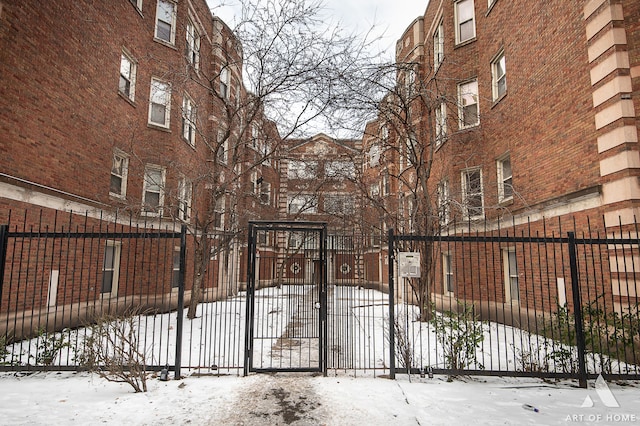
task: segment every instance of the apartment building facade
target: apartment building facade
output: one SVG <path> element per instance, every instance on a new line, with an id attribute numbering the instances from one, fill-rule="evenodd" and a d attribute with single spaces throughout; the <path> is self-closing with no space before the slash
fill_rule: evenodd
<path id="1" fill-rule="evenodd" d="M 259 104 L 244 88 L 242 77 L 242 47 L 227 25 L 212 14 L 205 0 L 125 0 L 114 2 L 71 2 L 3 1 L 0 5 L 0 132 L 0 222 L 18 231 L 122 232 L 188 225 L 192 255 L 197 245 L 194 239 L 206 233 L 224 235 L 236 232 L 255 216 L 274 217 L 277 213 L 278 178 L 277 164 L 265 159 L 278 148 L 279 136 L 275 124 L 266 119 Z M 142 291 L 155 294 L 171 294 L 179 255 L 173 247 L 163 251 L 158 262 L 163 282 L 135 283 L 145 288 L 127 288 L 124 278 L 128 271 L 147 266 L 123 257 L 135 247 L 128 239 L 96 239 L 90 279 L 102 284 L 91 290 L 74 292 L 83 299 L 114 300 Z M 31 277 L 28 306 L 34 309 L 57 304 L 47 299 L 55 285 L 59 304 L 68 304 L 63 284 L 85 285 L 89 276 L 60 265 L 46 265 L 41 272 L 48 277 Z M 216 287 L 221 280 L 240 279 L 240 247 L 235 245 L 201 256 L 207 264 L 204 287 Z M 199 271 L 197 262 L 191 257 L 187 262 L 187 289 Z M 4 287 L 17 289 L 18 275 L 12 275 Z M 255 171 L 268 183 L 256 188 Z M 10 291 L 4 291 L 3 299 L 10 297 Z M 80 260 L 84 252 L 72 255 Z M 209 245 L 217 245 L 215 237 Z"/>
<path id="2" fill-rule="evenodd" d="M 501 0 L 429 1 L 424 14 L 412 22 L 397 43 L 398 90 L 390 96 L 403 97 L 413 106 L 403 115 L 411 132 L 393 132 L 400 127 L 382 113 L 365 134 L 364 146 L 371 183 L 370 195 L 397 188 L 388 202 L 398 205 L 387 225 L 408 233 L 433 232 L 448 235 L 477 231 L 486 234 L 506 225 L 532 232 L 561 234 L 571 229 L 582 235 L 625 235 L 635 239 L 640 196 L 638 178 L 640 156 L 638 147 L 640 68 L 640 4 L 634 1 L 594 0 L 575 2 L 529 2 L 525 5 Z M 636 249 L 630 248 L 624 260 L 614 253 L 597 261 L 614 271 L 607 291 L 625 302 L 637 293 L 635 275 L 638 265 Z M 437 265 L 437 291 L 461 294 L 473 284 L 454 279 L 455 259 L 444 251 Z M 502 255 L 504 282 L 491 284 L 503 287 L 495 298 L 509 297 L 509 274 L 515 280 L 525 269 L 523 254 L 505 246 Z M 380 143 L 389 157 L 387 162 L 379 163 Z M 427 203 L 422 216 L 410 217 L 419 210 L 415 203 Z M 428 187 L 414 184 L 428 175 Z M 550 289 L 549 297 L 560 297 Z"/>

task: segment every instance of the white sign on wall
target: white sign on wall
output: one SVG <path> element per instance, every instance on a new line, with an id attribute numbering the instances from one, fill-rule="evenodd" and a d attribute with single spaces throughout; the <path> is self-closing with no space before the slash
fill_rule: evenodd
<path id="1" fill-rule="evenodd" d="M 399 276 L 405 278 L 413 278 L 420 277 L 420 252 L 400 252 L 398 255 L 398 264 Z"/>

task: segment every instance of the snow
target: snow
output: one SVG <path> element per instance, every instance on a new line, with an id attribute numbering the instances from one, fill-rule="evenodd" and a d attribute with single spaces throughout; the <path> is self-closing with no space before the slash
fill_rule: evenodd
<path id="1" fill-rule="evenodd" d="M 226 424 L 233 425 L 289 424 L 300 425 L 437 425 L 460 424 L 497 425 L 536 424 L 560 425 L 568 423 L 591 424 L 636 423 L 640 421 L 638 385 L 626 386 L 609 383 L 608 387 L 620 407 L 605 407 L 591 380 L 589 389 L 579 389 L 574 382 L 547 383 L 536 379 L 492 378 L 465 378 L 448 383 L 445 377 L 426 378 L 398 376 L 397 380 L 332 374 L 328 377 L 305 374 L 262 374 L 245 377 L 231 376 L 190 376 L 183 379 L 164 382 L 152 378 L 147 393 L 134 393 L 127 385 L 107 382 L 86 373 L 50 372 L 27 375 L 12 373 L 0 373 L 0 419 L 6 425 L 126 424 L 131 425 L 168 425 L 179 424 L 206 425 Z M 581 407 L 587 396 L 594 402 L 594 407 Z M 524 403 L 538 408 L 539 413 L 523 408 Z"/>
<path id="2" fill-rule="evenodd" d="M 59 372 L 22 373 L 0 373 L 0 422 L 5 425 L 49 425 L 88 424 L 168 425 L 181 424 L 202 425 L 412 425 L 472 424 L 476 425 L 567 424 L 613 424 L 640 423 L 638 382 L 607 383 L 602 380 L 590 380 L 588 389 L 580 389 L 575 381 L 545 381 L 531 378 L 461 377 L 449 382 L 445 376 L 427 377 L 400 375 L 393 381 L 366 371 L 345 369 L 329 371 L 328 377 L 306 373 L 252 374 L 244 378 L 235 370 L 219 370 L 228 374 L 204 374 L 200 370 L 183 368 L 181 380 L 160 381 L 154 373 L 148 383 L 148 392 L 135 394 L 129 385 L 109 382 L 87 373 Z M 267 314 L 256 317 L 255 329 L 264 331 L 265 349 L 253 354 L 260 366 L 268 366 L 283 354 L 275 349 L 282 344 L 283 324 L 303 324 L 302 317 L 316 323 L 317 313 L 299 307 L 309 305 L 290 302 L 306 296 L 309 288 L 289 286 L 282 289 L 270 289 L 268 294 L 257 293 L 258 305 Z M 336 289 L 331 295 L 333 309 L 354 313 L 355 320 L 339 325 L 357 328 L 367 336 L 364 346 L 373 345 L 376 363 L 384 364 L 387 351 L 384 335 L 384 295 L 373 290 Z M 200 318 L 185 323 L 184 341 L 196 344 L 190 335 L 212 326 L 214 317 L 233 318 L 233 322 L 213 333 L 214 338 L 230 342 L 244 333 L 245 298 L 235 298 L 210 304 L 200 304 Z M 172 359 L 174 333 L 165 330 L 175 328 L 175 314 L 140 318 L 140 324 L 165 339 L 162 354 L 147 348 L 155 363 Z M 482 347 L 477 355 L 481 361 L 507 362 L 491 349 L 508 342 L 511 349 L 516 350 L 518 341 L 532 341 L 517 337 L 519 330 L 487 323 L 486 329 L 493 328 L 486 338 L 499 340 Z M 424 348 L 436 348 L 435 335 L 428 325 L 412 323 L 410 330 Z M 436 365 L 441 361 L 442 353 L 425 351 L 426 359 L 415 360 L 422 365 Z M 35 340 L 23 342 L 10 349 L 35 353 L 37 344 Z M 189 361 L 189 365 L 207 365 L 199 359 Z M 200 353 L 190 346 L 184 354 Z M 65 364 L 68 359 L 60 356 L 56 363 Z M 73 330 L 81 337 L 87 330 Z M 366 315 L 355 315 L 361 310 L 368 310 Z M 541 348 L 547 342 L 535 340 Z M 356 360 L 357 365 L 367 360 Z"/>

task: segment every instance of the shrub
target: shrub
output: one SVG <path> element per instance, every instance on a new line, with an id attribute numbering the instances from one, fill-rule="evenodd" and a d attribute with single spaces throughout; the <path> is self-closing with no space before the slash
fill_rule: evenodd
<path id="1" fill-rule="evenodd" d="M 90 326 L 76 357 L 80 366 L 90 372 L 96 374 L 100 377 L 112 382 L 126 383 L 133 387 L 135 392 L 147 392 L 146 382 L 147 378 L 145 350 L 141 350 L 135 312 L 121 316 L 114 316 L 104 315 L 96 319 L 94 324 Z"/>

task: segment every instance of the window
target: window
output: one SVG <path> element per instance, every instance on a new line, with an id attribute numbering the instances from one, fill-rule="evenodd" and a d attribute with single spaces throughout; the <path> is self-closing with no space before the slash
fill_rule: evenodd
<path id="1" fill-rule="evenodd" d="M 254 149 L 257 151 L 259 148 L 259 128 L 257 123 L 252 123 L 251 127 L 252 147 Z"/>
<path id="2" fill-rule="evenodd" d="M 143 206 L 142 210 L 143 214 L 150 216 L 158 216 L 162 215 L 162 208 L 164 201 L 164 194 L 165 172 L 164 168 L 153 165 L 147 165 L 145 168 L 143 187 L 143 198 L 142 200 Z"/>
<path id="3" fill-rule="evenodd" d="M 288 203 L 288 213 L 292 214 L 299 213 L 317 213 L 317 198 L 312 195 L 296 195 L 289 198 Z"/>
<path id="4" fill-rule="evenodd" d="M 369 166 L 371 167 L 375 167 L 379 165 L 380 159 L 380 149 L 379 145 L 375 144 L 374 144 L 370 146 L 368 154 L 369 160 Z"/>
<path id="5" fill-rule="evenodd" d="M 325 175 L 327 178 L 346 179 L 355 179 L 355 166 L 352 162 L 348 161 L 330 161 L 325 164 Z"/>
<path id="6" fill-rule="evenodd" d="M 504 273 L 505 285 L 505 296 L 506 302 L 519 302 L 520 296 L 518 277 L 517 259 L 515 249 L 513 248 L 503 250 Z"/>
<path id="7" fill-rule="evenodd" d="M 128 155 L 119 150 L 116 150 L 113 155 L 112 162 L 112 166 L 110 180 L 110 186 L 109 195 L 124 199 L 126 196 L 128 165 L 129 160 Z"/>
<path id="8" fill-rule="evenodd" d="M 224 197 L 221 197 L 216 200 L 214 210 L 214 225 L 216 229 L 223 229 L 224 227 L 225 200 Z"/>
<path id="9" fill-rule="evenodd" d="M 191 146 L 195 146 L 196 126 L 196 108 L 194 103 L 192 99 L 185 93 L 183 98 L 182 111 L 182 133 L 183 137 Z"/>
<path id="10" fill-rule="evenodd" d="M 101 281 L 101 295 L 109 295 L 113 297 L 117 296 L 117 291 L 119 274 L 121 243 L 114 241 L 106 241 L 105 245 Z"/>
<path id="11" fill-rule="evenodd" d="M 186 28 L 186 55 L 188 63 L 192 65 L 196 70 L 199 69 L 200 36 L 195 26 L 191 20 L 188 20 Z"/>
<path id="12" fill-rule="evenodd" d="M 339 194 L 327 194 L 324 198 L 324 208 L 325 212 L 329 214 L 342 215 L 349 215 L 354 213 L 355 209 L 354 210 L 353 198 L 351 195 Z"/>
<path id="13" fill-rule="evenodd" d="M 507 155 L 497 160 L 498 193 L 499 201 L 500 202 L 508 201 L 513 199 L 512 171 L 511 168 L 510 156 Z"/>
<path id="14" fill-rule="evenodd" d="M 317 161 L 310 161 L 290 160 L 288 168 L 288 179 L 314 179 L 317 174 L 318 165 Z"/>
<path id="15" fill-rule="evenodd" d="M 436 148 L 442 145 L 446 139 L 447 134 L 446 117 L 446 104 L 443 100 L 436 108 L 435 113 L 435 130 L 436 134 L 435 136 L 436 144 Z"/>
<path id="16" fill-rule="evenodd" d="M 459 118 L 459 126 L 461 129 L 479 125 L 478 85 L 477 80 L 471 81 L 458 85 Z"/>
<path id="17" fill-rule="evenodd" d="M 382 176 L 382 195 L 384 196 L 388 196 L 391 192 L 390 182 L 390 178 L 388 172 L 385 171 Z"/>
<path id="18" fill-rule="evenodd" d="M 439 222 L 441 226 L 445 226 L 449 223 L 450 219 L 450 194 L 449 185 L 448 181 L 444 180 L 439 183 L 437 187 L 437 198 L 438 212 Z"/>
<path id="19" fill-rule="evenodd" d="M 140 13 L 142 10 L 142 6 L 143 0 L 130 0 L 130 1 L 138 10 Z"/>
<path id="20" fill-rule="evenodd" d="M 156 14 L 156 21 L 155 38 L 173 45 L 175 41 L 176 5 L 174 2 L 166 0 L 158 0 Z"/>
<path id="21" fill-rule="evenodd" d="M 264 205 L 270 205 L 271 201 L 271 185 L 270 183 L 265 181 L 262 177 L 261 179 L 262 179 L 259 184 L 259 191 L 260 203 Z"/>
<path id="22" fill-rule="evenodd" d="M 180 248 L 176 247 L 173 252 L 172 261 L 172 273 L 171 288 L 179 288 L 180 270 Z"/>
<path id="23" fill-rule="evenodd" d="M 497 1 L 495 0 L 488 0 L 488 9 L 492 9 L 491 8 L 494 4 Z"/>
<path id="24" fill-rule="evenodd" d="M 483 201 L 482 176 L 481 169 L 470 169 L 462 171 L 462 179 L 463 211 L 465 219 L 473 220 L 478 219 L 482 219 L 484 216 Z"/>
<path id="25" fill-rule="evenodd" d="M 447 293 L 454 293 L 453 271 L 452 258 L 451 254 L 447 253 L 442 255 L 443 286 L 444 292 Z"/>
<path id="26" fill-rule="evenodd" d="M 185 177 L 179 178 L 178 187 L 178 219 L 185 221 L 189 221 L 191 216 L 192 194 L 192 183 L 188 181 Z"/>
<path id="27" fill-rule="evenodd" d="M 389 130 L 387 126 L 388 125 L 381 125 L 379 130 L 380 140 L 385 143 L 388 141 L 389 135 Z"/>
<path id="28" fill-rule="evenodd" d="M 458 44 L 472 39 L 475 37 L 474 0 L 460 0 L 455 3 L 455 13 L 456 35 L 456 43 Z"/>
<path id="29" fill-rule="evenodd" d="M 502 52 L 496 56 L 495 60 L 491 62 L 492 80 L 492 92 L 494 101 L 498 100 L 506 94 L 507 87 L 506 84 L 506 62 L 504 52 Z"/>
<path id="30" fill-rule="evenodd" d="M 159 79 L 152 78 L 151 83 L 149 113 L 149 123 L 163 127 L 168 128 L 170 120 L 170 109 L 171 87 L 169 83 L 158 80 Z"/>
<path id="31" fill-rule="evenodd" d="M 221 69 L 220 74 L 220 95 L 223 99 L 227 100 L 229 96 L 229 89 L 230 77 L 229 70 L 227 66 L 223 66 Z"/>
<path id="32" fill-rule="evenodd" d="M 369 192 L 371 197 L 376 198 L 380 195 L 380 187 L 379 183 L 373 183 L 375 184 L 370 184 L 369 188 Z"/>
<path id="33" fill-rule="evenodd" d="M 123 51 L 121 55 L 120 75 L 119 82 L 119 92 L 133 102 L 135 99 L 135 90 L 136 72 L 137 66 L 132 57 Z"/>
<path id="34" fill-rule="evenodd" d="M 226 164 L 228 160 L 228 138 L 225 139 L 225 131 L 219 129 L 217 137 L 217 142 L 218 146 L 217 157 L 218 161 L 223 164 Z"/>
<path id="35" fill-rule="evenodd" d="M 408 166 L 417 164 L 417 153 L 416 151 L 418 148 L 417 142 L 413 136 L 411 136 L 405 140 L 405 157 L 407 165 Z"/>
<path id="36" fill-rule="evenodd" d="M 434 70 L 437 70 L 444 59 L 444 30 L 443 21 L 441 21 L 436 29 L 433 37 L 434 59 Z"/>

